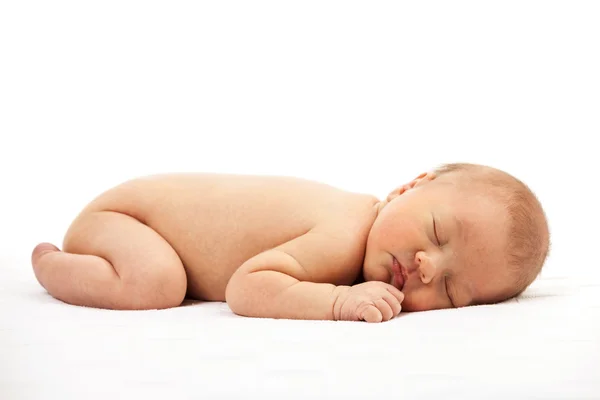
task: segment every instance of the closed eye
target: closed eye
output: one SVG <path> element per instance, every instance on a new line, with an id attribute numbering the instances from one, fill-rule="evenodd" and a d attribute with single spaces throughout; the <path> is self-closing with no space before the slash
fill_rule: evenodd
<path id="1" fill-rule="evenodd" d="M 435 215 L 434 217 L 432 213 L 433 228 L 434 234 L 434 236 L 438 246 L 441 246 L 441 243 L 438 236 L 437 229 L 437 225 L 435 219 Z"/>

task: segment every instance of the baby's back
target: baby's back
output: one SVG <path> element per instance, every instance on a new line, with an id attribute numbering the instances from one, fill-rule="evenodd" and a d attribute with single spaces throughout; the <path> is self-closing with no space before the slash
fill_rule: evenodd
<path id="1" fill-rule="evenodd" d="M 324 184 L 296 178 L 284 177 L 212 174 L 167 174 L 136 179 L 124 183 L 104 193 L 91 202 L 82 213 L 94 211 L 114 211 L 132 216 L 155 230 L 175 249 L 184 265 L 188 280 L 188 296 L 206 300 L 225 301 L 225 288 L 230 276 L 245 261 L 257 254 L 300 236 L 319 224 L 341 219 L 355 219 L 357 234 L 366 236 L 374 215 L 373 206 L 378 199 L 372 196 L 344 191 Z"/>

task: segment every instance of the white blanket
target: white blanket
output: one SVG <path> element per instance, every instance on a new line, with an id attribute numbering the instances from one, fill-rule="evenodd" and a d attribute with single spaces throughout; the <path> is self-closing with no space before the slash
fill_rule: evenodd
<path id="1" fill-rule="evenodd" d="M 600 399 L 600 282 L 564 278 L 540 279 L 521 297 L 499 305 L 406 314 L 383 324 L 255 319 L 234 316 L 225 303 L 192 303 L 179 308 L 161 311 L 110 311 L 71 306 L 54 299 L 41 288 L 33 276 L 27 253 L 15 257 L 1 256 L 0 279 L 0 399 L 228 399 L 349 398 L 446 399 Z"/>

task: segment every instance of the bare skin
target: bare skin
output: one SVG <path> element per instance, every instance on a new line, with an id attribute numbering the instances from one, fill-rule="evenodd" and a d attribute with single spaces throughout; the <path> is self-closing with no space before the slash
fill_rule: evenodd
<path id="1" fill-rule="evenodd" d="M 399 314 L 401 310 L 415 311 L 462 306 L 500 300 L 512 283 L 503 264 L 503 249 L 506 235 L 504 211 L 498 205 L 454 187 L 452 174 L 438 177 L 432 172 L 423 174 L 395 190 L 383 202 L 370 195 L 345 191 L 324 184 L 295 178 L 205 174 L 176 174 L 152 176 L 128 181 L 99 195 L 76 217 L 65 235 L 62 251 L 48 243 L 39 244 L 32 252 L 32 264 L 38 281 L 54 297 L 70 304 L 112 309 L 159 309 L 179 306 L 186 297 L 209 301 L 226 301 L 235 314 L 253 317 L 304 319 L 386 321 Z"/>
<path id="2" fill-rule="evenodd" d="M 49 244 L 38 244 L 32 255 L 34 270 L 39 281 L 54 297 L 71 304 L 113 309 L 133 309 L 166 308 L 179 305 L 185 297 L 211 301 L 229 301 L 235 311 L 245 315 L 319 319 L 342 319 L 331 314 L 337 293 L 332 293 L 336 286 L 349 286 L 359 277 L 369 230 L 377 214 L 377 199 L 372 196 L 343 191 L 324 184 L 294 178 L 199 174 L 173 174 L 134 179 L 111 189 L 94 199 L 76 218 L 65 235 L 62 251 Z M 298 283 L 310 269 L 312 281 L 327 283 L 322 300 L 313 306 L 305 304 L 309 311 L 298 313 L 280 309 L 266 310 L 260 299 L 253 301 L 248 295 L 238 301 L 236 293 L 246 292 L 251 285 L 243 284 L 249 272 L 239 273 L 228 296 L 225 292 L 232 275 L 243 267 L 248 270 L 266 270 L 279 274 L 273 287 L 274 293 L 289 288 L 290 283 Z M 397 291 L 398 300 L 390 307 L 395 315 L 399 312 L 402 294 Z M 290 309 L 297 309 L 296 300 L 292 295 Z M 301 271 L 295 272 L 297 260 L 302 262 Z M 256 263 L 257 257 L 270 260 L 265 263 Z M 255 281 L 265 288 L 264 278 Z M 273 271 L 284 270 L 289 276 Z M 344 319 L 360 319 L 352 315 Z"/>

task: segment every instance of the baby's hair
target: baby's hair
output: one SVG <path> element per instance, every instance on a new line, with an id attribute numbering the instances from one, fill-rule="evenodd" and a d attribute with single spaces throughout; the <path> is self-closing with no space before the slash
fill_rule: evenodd
<path id="1" fill-rule="evenodd" d="M 462 178 L 466 179 L 465 183 L 473 183 L 481 185 L 487 190 L 483 191 L 502 203 L 507 213 L 509 234 L 507 248 L 508 265 L 515 273 L 516 281 L 512 292 L 506 298 L 512 298 L 522 293 L 539 275 L 548 255 L 550 247 L 550 237 L 547 219 L 540 202 L 530 188 L 524 183 L 506 172 L 487 166 L 465 163 L 453 163 L 440 166 L 433 171 L 439 176 L 455 172 L 462 173 Z"/>

